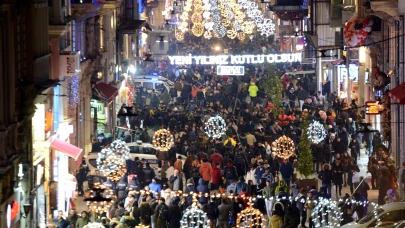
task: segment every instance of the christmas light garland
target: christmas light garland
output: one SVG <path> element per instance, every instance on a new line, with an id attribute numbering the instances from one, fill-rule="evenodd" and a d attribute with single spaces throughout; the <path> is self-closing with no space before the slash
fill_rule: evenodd
<path id="1" fill-rule="evenodd" d="M 168 151 L 174 144 L 174 137 L 170 132 L 169 130 L 163 129 L 158 129 L 154 134 L 152 138 L 152 142 L 155 149 L 161 151 Z"/>
<path id="2" fill-rule="evenodd" d="M 205 228 L 209 228 L 209 220 L 206 213 L 198 208 L 192 207 L 191 209 L 187 209 L 185 210 L 181 220 L 180 222 L 181 224 L 181 228 L 193 228 L 198 227 Z"/>
<path id="3" fill-rule="evenodd" d="M 315 144 L 317 144 L 321 142 L 326 138 L 327 134 L 325 127 L 318 121 L 313 121 L 309 126 L 307 130 L 308 135 L 308 139 Z"/>
<path id="4" fill-rule="evenodd" d="M 280 137 L 271 144 L 271 150 L 276 153 L 276 156 L 281 157 L 279 158 L 287 159 L 293 155 L 295 154 L 295 145 L 294 141 L 290 138 L 284 135 Z"/>
<path id="5" fill-rule="evenodd" d="M 130 150 L 126 145 L 124 141 L 116 140 L 111 143 L 109 147 L 101 150 L 102 151 L 98 154 L 97 163 L 97 167 L 99 171 L 110 177 L 115 179 L 118 178 L 121 173 L 125 171 L 125 163 L 129 158 Z"/>
<path id="6" fill-rule="evenodd" d="M 209 118 L 205 124 L 204 130 L 208 137 L 216 139 L 222 137 L 222 135 L 225 135 L 226 129 L 226 123 L 224 119 L 222 117 L 218 116 L 214 116 L 214 117 Z"/>

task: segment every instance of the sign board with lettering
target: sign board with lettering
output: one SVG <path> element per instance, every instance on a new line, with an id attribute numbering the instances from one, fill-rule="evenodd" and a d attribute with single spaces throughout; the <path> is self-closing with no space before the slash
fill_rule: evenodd
<path id="1" fill-rule="evenodd" d="M 378 101 L 368 101 L 366 102 L 365 103 L 365 114 L 368 115 L 379 115 L 380 113 L 379 109 L 379 105 Z"/>
<path id="2" fill-rule="evenodd" d="M 169 60 L 172 65 L 191 65 L 193 62 L 197 65 L 218 65 L 241 64 L 259 64 L 267 62 L 268 63 L 274 63 L 297 62 L 301 62 L 302 58 L 302 53 L 286 53 L 284 54 L 270 54 L 264 55 L 266 54 L 256 55 L 226 55 L 204 56 L 194 56 L 190 54 L 187 56 L 168 56 Z"/>
<path id="3" fill-rule="evenodd" d="M 217 75 L 232 75 L 243 76 L 245 72 L 245 70 L 244 66 L 217 66 Z"/>

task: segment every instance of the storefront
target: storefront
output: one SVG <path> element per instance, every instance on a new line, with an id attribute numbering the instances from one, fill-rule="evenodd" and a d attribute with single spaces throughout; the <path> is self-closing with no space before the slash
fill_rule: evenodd
<path id="1" fill-rule="evenodd" d="M 107 111 L 105 107 L 104 102 L 94 99 L 91 99 L 91 118 L 93 119 L 94 123 L 94 132 L 97 134 L 95 135 L 107 133 L 106 132 L 107 120 L 106 115 Z"/>
<path id="2" fill-rule="evenodd" d="M 77 161 L 82 159 L 82 149 L 70 144 L 69 141 L 69 136 L 73 131 L 73 126 L 66 122 L 60 122 L 57 133 L 53 137 L 50 146 L 52 150 L 53 168 L 52 170 L 54 183 L 52 188 L 56 189 L 56 207 L 53 208 L 53 215 L 56 216 L 59 209 L 67 213 L 69 212 L 72 197 L 75 195 L 76 184 L 74 179 L 70 173 L 73 169 L 69 171 L 69 167 L 73 167 L 75 165 L 70 165 L 71 161 L 69 161 L 69 158 L 73 158 L 76 162 Z"/>

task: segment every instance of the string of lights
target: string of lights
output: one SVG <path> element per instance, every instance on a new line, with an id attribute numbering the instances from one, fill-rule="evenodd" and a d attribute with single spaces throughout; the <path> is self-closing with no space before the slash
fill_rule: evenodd
<path id="1" fill-rule="evenodd" d="M 205 125 L 204 130 L 207 136 L 214 139 L 222 137 L 222 135 L 225 135 L 226 129 L 226 123 L 224 119 L 220 116 L 213 116 L 215 117 L 211 117 L 206 121 Z"/>

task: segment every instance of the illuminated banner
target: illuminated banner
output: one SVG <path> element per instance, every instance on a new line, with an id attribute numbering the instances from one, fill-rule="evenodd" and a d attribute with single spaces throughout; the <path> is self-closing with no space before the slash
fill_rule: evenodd
<path id="1" fill-rule="evenodd" d="M 245 71 L 245 70 L 244 66 L 217 66 L 217 75 L 236 75 L 243 76 Z"/>
<path id="2" fill-rule="evenodd" d="M 194 63 L 198 65 L 217 65 L 240 64 L 248 64 L 250 63 L 255 64 L 266 63 L 264 62 L 271 63 L 296 62 L 296 61 L 301 62 L 302 57 L 302 53 L 289 53 L 288 54 L 284 54 L 250 55 L 226 55 L 204 56 L 193 56 L 190 54 L 187 56 L 169 56 L 170 61 L 172 65 L 190 65 Z"/>

